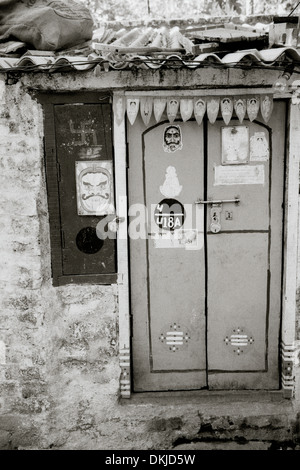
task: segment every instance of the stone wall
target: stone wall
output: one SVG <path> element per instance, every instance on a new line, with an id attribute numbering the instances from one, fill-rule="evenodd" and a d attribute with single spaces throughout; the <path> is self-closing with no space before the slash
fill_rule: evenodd
<path id="1" fill-rule="evenodd" d="M 0 448 L 48 447 L 52 427 L 56 439 L 64 441 L 69 433 L 89 429 L 109 405 L 110 401 L 115 402 L 118 396 L 118 386 L 119 370 L 117 354 L 117 294 L 115 286 L 68 286 L 53 288 L 51 278 L 49 233 L 43 147 L 43 120 L 42 109 L 18 83 L 6 87 L 1 79 L 0 141 L 1 153 L 1 199 L 0 206 L 1 248 L 1 264 L 0 283 L 1 295 L 0 328 Z"/>

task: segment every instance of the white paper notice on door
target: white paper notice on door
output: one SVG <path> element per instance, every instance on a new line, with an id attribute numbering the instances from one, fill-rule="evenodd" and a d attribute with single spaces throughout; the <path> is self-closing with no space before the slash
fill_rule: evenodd
<path id="1" fill-rule="evenodd" d="M 242 166 L 217 166 L 214 168 L 215 174 L 215 180 L 214 185 L 224 185 L 255 184 L 265 184 L 265 178 L 264 165 L 244 165 Z"/>
<path id="2" fill-rule="evenodd" d="M 173 233 L 169 232 L 160 232 L 149 234 L 154 241 L 155 248 L 183 248 L 186 250 L 199 250 L 203 248 L 204 244 L 204 239 L 203 232 L 200 232 L 195 229 L 187 230 L 177 230 Z"/>

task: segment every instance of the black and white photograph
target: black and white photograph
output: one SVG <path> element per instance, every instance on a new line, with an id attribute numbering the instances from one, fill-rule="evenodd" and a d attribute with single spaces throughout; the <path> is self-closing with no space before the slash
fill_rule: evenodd
<path id="1" fill-rule="evenodd" d="M 0 449 L 14 457 L 59 456 L 66 451 L 97 451 L 96 459 L 101 468 L 201 467 L 207 464 L 204 458 L 221 457 L 218 464 L 235 465 L 233 451 L 245 451 L 259 461 L 271 451 L 284 460 L 300 448 L 300 212 L 299 208 L 300 146 L 300 1 L 264 0 L 0 0 Z"/>

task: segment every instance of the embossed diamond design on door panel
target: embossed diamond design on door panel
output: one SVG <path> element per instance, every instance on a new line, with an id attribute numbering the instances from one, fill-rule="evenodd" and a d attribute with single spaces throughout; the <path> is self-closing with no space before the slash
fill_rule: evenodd
<path id="1" fill-rule="evenodd" d="M 250 346 L 255 342 L 253 336 L 248 334 L 245 330 L 245 328 L 238 327 L 234 327 L 226 336 L 224 339 L 225 346 L 228 346 L 232 353 L 238 355 L 243 354 L 247 354 L 251 350 Z"/>

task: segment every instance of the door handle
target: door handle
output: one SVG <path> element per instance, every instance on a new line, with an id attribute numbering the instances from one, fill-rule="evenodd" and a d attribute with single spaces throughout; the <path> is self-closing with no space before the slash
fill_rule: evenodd
<path id="1" fill-rule="evenodd" d="M 221 229 L 221 219 L 222 205 L 225 203 L 234 203 L 237 205 L 239 204 L 240 200 L 238 196 L 237 195 L 234 199 L 214 200 L 202 200 L 198 199 L 195 203 L 196 204 L 210 204 L 212 205 L 211 210 L 211 215 L 210 213 L 211 218 L 210 229 L 212 233 L 219 233 Z"/>
<path id="2" fill-rule="evenodd" d="M 234 203 L 238 205 L 240 201 L 239 197 L 235 197 L 235 199 L 213 200 L 201 200 L 199 199 L 195 201 L 195 204 L 217 204 L 230 203 Z"/>

